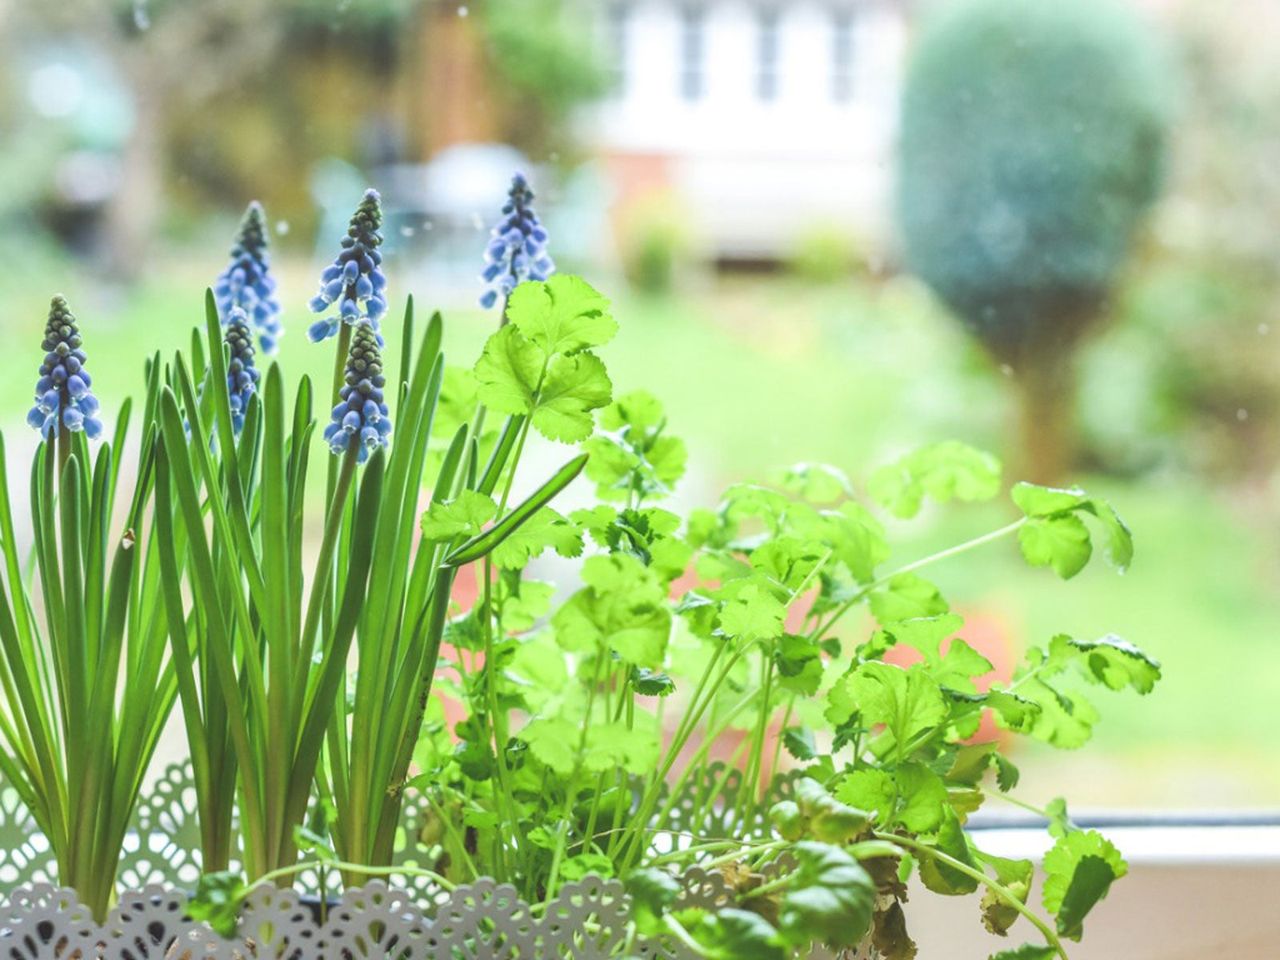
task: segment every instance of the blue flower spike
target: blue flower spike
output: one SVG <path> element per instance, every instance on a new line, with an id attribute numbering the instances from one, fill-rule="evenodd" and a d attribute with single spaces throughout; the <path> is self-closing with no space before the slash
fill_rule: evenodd
<path id="1" fill-rule="evenodd" d="M 98 439 L 104 428 L 98 416 L 99 403 L 91 391 L 91 377 L 85 368 L 86 358 L 75 319 L 62 296 L 54 296 L 51 303 L 42 346 L 45 353 L 35 390 L 35 402 L 27 417 L 27 422 L 47 440 L 53 439 L 64 428 L 71 432 L 83 431 L 89 439 Z"/>
<path id="2" fill-rule="evenodd" d="M 254 201 L 249 204 L 241 221 L 236 240 L 230 251 L 230 262 L 213 287 L 220 318 L 226 325 L 233 309 L 238 308 L 243 311 L 257 336 L 258 344 L 264 355 L 275 354 L 283 329 L 280 317 L 281 307 L 276 294 L 276 282 L 270 273 L 269 239 L 264 210 L 260 203 Z"/>
<path id="3" fill-rule="evenodd" d="M 342 240 L 342 250 L 334 261 L 321 275 L 319 292 L 309 303 L 312 313 L 324 314 L 334 309 L 336 313 L 313 323 L 307 332 L 311 342 L 320 342 L 337 334 L 340 322 L 355 326 L 364 323 L 370 325 L 377 343 L 381 345 L 380 320 L 386 311 L 385 277 L 381 268 L 382 257 L 378 249 L 382 242 L 382 212 L 380 196 L 376 190 L 370 189 L 365 194 L 350 221 L 347 235 Z"/>
<path id="4" fill-rule="evenodd" d="M 532 206 L 534 194 L 523 174 L 515 173 L 507 200 L 502 209 L 502 219 L 494 226 L 485 256 L 486 264 L 481 276 L 488 288 L 480 298 L 480 306 L 489 310 L 502 298 L 504 302 L 518 284 L 528 280 L 545 281 L 555 272 L 555 265 L 547 252 L 548 235 Z"/>
<path id="5" fill-rule="evenodd" d="M 245 310 L 233 306 L 224 325 L 224 340 L 229 349 L 229 359 L 227 369 L 228 392 L 234 432 L 238 437 L 245 421 L 245 415 L 251 398 L 257 390 L 261 372 L 255 366 L 254 336 Z"/>
<path id="6" fill-rule="evenodd" d="M 343 455 L 355 447 L 358 462 L 363 463 L 374 449 L 388 446 L 392 426 L 384 396 L 385 381 L 377 334 L 371 324 L 362 322 L 355 326 L 346 364 L 344 384 L 339 393 L 340 402 L 333 409 L 331 422 L 323 433 L 333 455 Z"/>

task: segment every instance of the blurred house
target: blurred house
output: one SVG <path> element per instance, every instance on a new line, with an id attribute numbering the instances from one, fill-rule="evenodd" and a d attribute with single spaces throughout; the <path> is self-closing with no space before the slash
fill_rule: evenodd
<path id="1" fill-rule="evenodd" d="M 671 192 L 710 254 L 725 261 L 767 261 L 788 255 L 808 232 L 835 227 L 868 246 L 880 246 L 887 231 L 891 192 L 891 154 L 908 26 L 905 0 L 606 0 L 600 4 L 600 29 L 615 75 L 612 95 L 583 114 L 581 135 L 606 161 L 620 209 L 652 192 Z"/>

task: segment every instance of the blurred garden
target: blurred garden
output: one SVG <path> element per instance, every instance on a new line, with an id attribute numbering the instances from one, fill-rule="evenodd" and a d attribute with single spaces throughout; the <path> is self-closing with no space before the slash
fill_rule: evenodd
<path id="1" fill-rule="evenodd" d="M 225 0 L 72 0 L 46 5 L 0 0 L 0 246 L 4 363 L 0 423 L 11 446 L 36 442 L 21 422 L 31 400 L 32 362 L 50 295 L 64 293 L 82 322 L 100 397 L 141 392 L 141 356 L 183 349 L 204 314 L 198 292 L 216 279 L 246 203 L 264 203 L 286 327 L 278 359 L 291 378 L 305 371 L 324 383 L 333 358 L 307 341 L 308 301 L 330 237 L 369 183 L 385 194 L 392 317 L 405 294 L 447 315 L 446 355 L 471 358 L 493 329 L 495 314 L 476 305 L 485 248 L 514 165 L 528 167 L 560 269 L 581 273 L 612 299 L 621 330 L 609 353 L 615 394 L 643 387 L 661 398 L 693 454 L 680 500 L 703 506 L 728 482 L 767 479 L 794 463 L 819 460 L 844 470 L 861 493 L 874 469 L 926 443 L 954 438 L 997 453 L 1008 465 L 1006 478 L 1081 485 L 1113 501 L 1134 532 L 1137 558 L 1124 575 L 1096 563 L 1065 589 L 1048 570 L 1028 570 L 1012 544 L 995 544 L 935 573 L 996 668 L 1059 628 L 1087 638 L 1115 631 L 1161 660 L 1165 679 L 1152 697 L 1108 700 L 1092 751 L 1080 756 L 1021 746 L 1024 793 L 1045 801 L 1067 780 L 1078 807 L 1277 807 L 1280 794 L 1280 334 L 1280 78 L 1274 70 L 1280 11 L 1260 0 L 1217 11 L 1191 0 L 1121 2 L 1125 15 L 1087 24 L 1101 44 L 1138 45 L 1114 103 L 1020 87 L 1001 111 L 983 103 L 984 132 L 965 140 L 963 106 L 943 110 L 930 89 L 969 89 L 949 78 L 945 42 L 947 11 L 910 3 L 902 76 L 884 78 L 896 111 L 922 89 L 943 118 L 897 118 L 886 229 L 808 217 L 773 251 L 721 250 L 675 188 L 610 178 L 621 166 L 592 133 L 617 71 L 608 34 L 631 4 L 562 0 Z M 965 267 L 989 281 L 949 287 L 948 249 L 981 245 L 964 218 L 995 208 L 1015 219 L 1032 206 L 1051 223 L 1001 275 L 977 260 Z M 889 523 L 915 556 L 1000 526 L 1008 507 L 981 505 Z M 1134 209 L 1081 208 L 1074 193 L 1128 163 L 1137 182 L 1109 182 Z M 1119 157 L 1129 112 L 1146 110 L 1153 126 L 1135 136 L 1132 157 Z M 975 185 L 960 179 L 973 170 L 1005 172 L 1017 188 L 1005 195 L 998 175 Z M 1057 176 L 1076 150 L 1101 169 Z M 1012 343 L 991 331 L 999 326 L 1050 331 Z M 1072 204 L 1069 228 L 1054 232 L 1053 203 Z M 982 310 L 1008 291 L 1009 312 L 994 320 Z M 1076 128 L 1073 111 L 1098 120 L 1095 130 Z M 1058 126 L 1036 127 L 1035 118 L 1057 109 Z M 750 192 L 735 213 L 750 217 Z"/>

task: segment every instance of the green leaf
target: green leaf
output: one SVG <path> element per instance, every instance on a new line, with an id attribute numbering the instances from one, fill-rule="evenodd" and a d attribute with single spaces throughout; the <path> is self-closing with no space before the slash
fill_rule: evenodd
<path id="1" fill-rule="evenodd" d="M 1011 492 L 1012 498 L 1028 517 L 1039 525 L 1042 520 L 1051 526 L 1055 522 L 1073 519 L 1079 521 L 1079 514 L 1088 513 L 1099 521 L 1107 535 L 1106 553 L 1109 561 L 1123 572 L 1131 563 L 1133 555 L 1133 540 L 1131 532 L 1112 505 L 1101 498 L 1092 498 L 1077 488 L 1057 489 L 1020 482 Z M 1066 536 L 1065 528 L 1056 532 L 1060 536 Z M 1072 536 L 1080 536 L 1077 530 Z"/>
<path id="2" fill-rule="evenodd" d="M 1025 944 L 1016 949 L 1003 951 L 992 955 L 988 960 L 1056 960 L 1058 953 L 1054 947 L 1032 944 Z"/>
<path id="3" fill-rule="evenodd" d="M 960 614 L 948 613 L 939 616 L 915 618 L 888 624 L 884 628 L 893 638 L 895 642 L 908 645 L 925 655 L 926 661 L 937 664 L 940 660 L 942 642 L 962 628 L 964 621 Z"/>
<path id="4" fill-rule="evenodd" d="M 305 825 L 298 824 L 293 827 L 293 835 L 295 846 L 300 853 L 309 855 L 313 859 L 326 863 L 337 862 L 339 858 L 328 839 Z"/>
<path id="5" fill-rule="evenodd" d="M 1078 488 L 1052 488 L 1019 481 L 1012 489 L 1009 495 L 1027 517 L 1045 517 L 1074 510 L 1085 504 L 1088 499 L 1084 491 Z"/>
<path id="6" fill-rule="evenodd" d="M 587 772 L 612 772 L 620 769 L 636 775 L 651 773 L 658 763 L 661 744 L 656 726 L 651 723 L 642 723 L 629 728 L 624 721 L 607 723 L 596 722 L 588 730 L 583 767 Z"/>
<path id="7" fill-rule="evenodd" d="M 814 737 L 813 731 L 806 727 L 788 727 L 782 732 L 783 744 L 789 754 L 794 758 L 803 762 L 809 761 L 817 757 L 817 748 Z"/>
<path id="8" fill-rule="evenodd" d="M 1070 579 L 1086 566 L 1091 556 L 1092 550 L 1090 535 L 1083 522 L 1074 513 L 1047 517 L 1032 517 L 1019 530 L 1019 541 L 1024 558 L 1031 566 L 1051 566 L 1062 579 Z"/>
<path id="9" fill-rule="evenodd" d="M 495 554 L 494 561 L 505 568 L 520 568 L 547 547 L 553 545 L 562 556 L 578 556 L 582 549 L 581 532 L 558 514 L 545 506 L 580 473 L 586 461 L 586 456 L 579 456 L 568 462 L 537 490 L 490 528 L 462 544 L 445 558 L 445 564 L 457 567 L 478 560 L 502 547 L 501 559 Z"/>
<path id="10" fill-rule="evenodd" d="M 826 526 L 824 539 L 832 549 L 837 560 L 844 564 L 854 578 L 860 582 L 867 582 L 874 578 L 876 567 L 889 557 L 889 549 L 882 524 L 864 507 L 852 500 L 841 505 L 838 510 L 825 512 L 821 515 Z"/>
<path id="11" fill-rule="evenodd" d="M 784 634 L 777 643 L 773 657 L 778 675 L 777 682 L 781 688 L 810 697 L 817 693 L 823 677 L 823 666 L 820 646 L 807 638 L 791 634 Z"/>
<path id="12" fill-rule="evenodd" d="M 640 433 L 646 432 L 658 426 L 664 421 L 665 415 L 661 402 L 651 393 L 641 390 L 632 391 L 617 399 L 601 412 L 601 425 L 605 430 L 618 431 L 628 428 Z"/>
<path id="13" fill-rule="evenodd" d="M 785 535 L 780 535 L 765 542 L 751 553 L 751 564 L 754 569 L 767 575 L 793 592 L 807 582 L 810 575 L 827 551 L 821 543 Z"/>
<path id="14" fill-rule="evenodd" d="M 1002 754 L 996 754 L 995 761 L 997 770 L 996 779 L 998 788 L 1003 792 L 1008 792 L 1016 787 L 1020 778 L 1020 772 L 1015 764 Z"/>
<path id="15" fill-rule="evenodd" d="M 785 955 L 778 931 L 758 914 L 734 908 L 725 908 L 707 916 L 689 933 L 703 950 L 705 960 L 784 960 Z"/>
<path id="16" fill-rule="evenodd" d="M 503 629 L 511 633 L 523 633 L 532 629 L 540 619 L 548 614 L 556 588 L 554 584 L 535 580 L 520 580 L 515 592 L 502 594 L 500 601 L 500 617 Z"/>
<path id="17" fill-rule="evenodd" d="M 532 412 L 540 375 L 543 369 L 544 358 L 539 348 L 524 337 L 517 326 L 506 325 L 490 336 L 474 369 L 478 399 L 492 410 L 510 414 L 528 414 Z"/>
<path id="18" fill-rule="evenodd" d="M 640 464 L 640 457 L 612 437 L 597 435 L 584 441 L 581 448 L 590 458 L 586 471 L 587 477 L 597 484 L 597 492 L 601 499 L 620 501 L 626 499 L 628 485 L 627 481 Z"/>
<path id="19" fill-rule="evenodd" d="M 872 497 L 894 515 L 903 519 L 914 517 L 918 512 L 926 495 L 939 502 L 987 500 L 997 495 L 1000 488 L 1001 466 L 998 458 L 958 441 L 946 441 L 922 448 L 876 471 L 871 477 L 869 488 Z"/>
<path id="20" fill-rule="evenodd" d="M 250 889 L 238 873 L 225 872 L 201 873 L 194 895 L 186 902 L 185 913 L 193 920 L 205 922 L 218 934 L 228 938 L 235 935 L 238 923 L 239 910 Z"/>
<path id="21" fill-rule="evenodd" d="M 614 867 L 613 860 L 601 853 L 589 852 L 566 858 L 561 865 L 561 877 L 567 881 L 578 881 L 591 873 L 603 878 L 611 878 L 614 873 Z"/>
<path id="22" fill-rule="evenodd" d="M 642 696 L 650 696 L 665 697 L 676 691 L 676 685 L 672 678 L 665 673 L 656 673 L 643 666 L 635 670 L 631 677 L 631 686 L 636 693 Z"/>
<path id="23" fill-rule="evenodd" d="M 569 675 L 562 651 L 548 635 L 542 634 L 517 645 L 508 666 L 508 671 L 523 681 L 521 692 L 528 707 L 535 712 L 543 709 L 548 702 L 562 696 L 569 682 Z"/>
<path id="24" fill-rule="evenodd" d="M 891 664 L 873 661 L 862 664 L 843 678 L 833 687 L 828 718 L 838 725 L 848 720 L 856 710 L 867 725 L 884 724 L 898 746 L 903 747 L 917 736 L 942 724 L 947 719 L 948 711 L 937 682 L 920 666 L 907 669 Z"/>
<path id="25" fill-rule="evenodd" d="M 789 942 L 800 946 L 817 940 L 834 948 L 851 948 L 857 946 L 868 932 L 876 896 L 876 888 L 869 875 L 857 861 L 840 847 L 825 843 L 800 841 L 789 850 L 798 863 L 791 883 L 782 902 L 779 917 L 779 928 Z"/>
<path id="26" fill-rule="evenodd" d="M 493 550 L 493 561 L 497 566 L 509 570 L 522 569 L 531 561 L 550 548 L 561 556 L 571 558 L 581 555 L 583 546 L 581 532 L 565 518 L 549 507 L 544 507 L 532 516 L 530 520 Z"/>
<path id="27" fill-rule="evenodd" d="M 836 798 L 847 805 L 876 814 L 876 825 L 882 828 L 892 823 L 896 804 L 897 790 L 892 774 L 884 770 L 872 767 L 865 767 L 847 774 L 840 782 L 835 791 Z"/>
<path id="28" fill-rule="evenodd" d="M 948 863 L 931 856 L 922 856 L 919 865 L 920 878 L 926 887 L 936 893 L 949 896 L 964 895 L 974 892 L 978 886 L 977 880 Z M 954 811 L 947 809 L 944 813 L 942 825 L 938 831 L 935 845 L 937 850 L 970 867 L 977 868 L 962 828 Z"/>
<path id="29" fill-rule="evenodd" d="M 943 642 L 961 628 L 964 619 L 954 613 L 934 617 L 918 618 L 885 625 L 885 632 L 894 642 L 908 645 L 924 654 L 929 673 L 941 687 L 965 693 L 976 693 L 974 678 L 985 675 L 995 668 L 990 662 L 961 639 L 955 637 L 949 641 L 945 655 L 941 651 Z"/>
<path id="30" fill-rule="evenodd" d="M 819 463 L 797 463 L 788 469 L 783 476 L 782 485 L 787 491 L 811 503 L 818 504 L 832 503 L 852 496 L 852 486 L 846 474 L 837 467 Z"/>
<path id="31" fill-rule="evenodd" d="M 573 595 L 553 616 L 552 623 L 561 646 L 569 650 L 591 650 L 602 648 L 612 651 L 627 663 L 656 670 L 662 667 L 671 628 L 671 615 L 666 603 L 666 590 L 661 580 L 635 557 L 624 553 L 590 557 L 583 565 L 582 577 L 587 586 Z"/>
<path id="32" fill-rule="evenodd" d="M 1038 677 L 1033 677 L 1022 682 L 1018 688 L 1019 696 L 1036 704 L 1038 710 L 1028 718 L 1029 726 L 1012 727 L 1060 748 L 1074 749 L 1084 745 L 1091 737 L 1093 728 L 1099 719 L 1098 711 L 1090 702 L 1077 693 L 1067 694 L 1050 685 Z M 998 720 L 1004 721 L 1003 714 L 997 714 Z"/>
<path id="33" fill-rule="evenodd" d="M 895 815 L 896 821 L 913 833 L 931 833 L 941 826 L 948 804 L 948 790 L 939 776 L 923 764 L 908 762 L 894 771 L 894 780 L 897 788 L 898 806 Z"/>
<path id="34" fill-rule="evenodd" d="M 1114 635 L 1107 635 L 1095 641 L 1077 640 L 1066 635 L 1057 635 L 1050 642 L 1049 658 L 1051 667 L 1076 661 L 1087 679 L 1118 691 L 1131 686 L 1140 694 L 1149 694 L 1161 676 L 1161 665 L 1134 645 Z"/>
<path id="35" fill-rule="evenodd" d="M 553 361 L 544 379 L 532 417 L 533 426 L 547 438 L 564 442 L 577 442 L 590 436 L 593 429 L 592 411 L 610 403 L 612 386 L 602 362 L 593 354 L 583 353 L 568 357 L 560 357 Z"/>
<path id="36" fill-rule="evenodd" d="M 865 830 L 869 822 L 869 815 L 864 811 L 850 806 L 837 800 L 817 781 L 803 776 L 794 783 L 794 798 L 808 835 L 825 843 L 845 843 L 855 838 Z"/>
<path id="37" fill-rule="evenodd" d="M 610 313 L 610 301 L 579 277 L 558 273 L 545 282 L 524 282 L 513 290 L 507 308 L 507 318 L 532 342 L 541 348 L 547 356 L 578 351 L 584 348 L 604 344 L 617 333 L 617 324 Z"/>
<path id="38" fill-rule="evenodd" d="M 660 919 L 676 901 L 682 891 L 680 883 L 668 873 L 653 867 L 642 867 L 631 872 L 625 879 L 625 887 L 631 899 L 632 917 L 641 933 L 653 936 L 661 930 Z"/>
<path id="39" fill-rule="evenodd" d="M 863 768 L 847 774 L 835 791 L 836 799 L 863 810 L 875 812 L 878 829 L 887 829 L 895 824 L 900 824 L 913 833 L 931 833 L 940 826 L 948 803 L 948 791 L 938 775 L 921 764 L 908 762 L 892 772 L 876 768 Z"/>
<path id="40" fill-rule="evenodd" d="M 871 593 L 867 599 L 873 615 L 882 626 L 897 621 L 942 615 L 949 611 L 949 605 L 934 584 L 912 573 L 896 575 L 883 587 Z"/>
<path id="41" fill-rule="evenodd" d="M 539 718 L 532 721 L 521 730 L 519 735 L 528 745 L 531 753 L 542 763 L 561 776 L 568 776 L 574 772 L 577 749 L 581 736 L 581 728 L 566 718 Z"/>
<path id="42" fill-rule="evenodd" d="M 492 519 L 498 509 L 491 498 L 475 491 L 463 490 L 455 500 L 434 502 L 422 518 L 421 527 L 424 538 L 434 541 L 449 541 L 459 536 L 471 537 L 480 533 L 485 523 Z"/>
<path id="43" fill-rule="evenodd" d="M 1132 561 L 1134 550 L 1132 533 L 1111 504 L 1098 498 L 1092 498 L 1082 509 L 1093 514 L 1101 523 L 1108 535 L 1106 553 L 1108 561 L 1122 572 L 1126 570 Z"/>
<path id="44" fill-rule="evenodd" d="M 744 641 L 775 638 L 782 633 L 786 607 L 766 585 L 753 581 L 748 581 L 735 588 L 732 597 L 725 604 L 720 613 L 719 620 L 720 630 L 723 635 Z"/>
<path id="45" fill-rule="evenodd" d="M 1127 874 L 1127 865 L 1117 849 L 1097 831 L 1070 831 L 1060 838 L 1045 856 L 1043 862 L 1045 877 L 1042 893 L 1043 904 L 1048 911 L 1056 915 L 1058 934 L 1079 941 L 1083 931 L 1083 921 L 1094 905 L 1106 896 L 1112 883 Z"/>
<path id="46" fill-rule="evenodd" d="M 1006 728 L 1020 732 L 1029 732 L 1040 709 L 1039 704 L 1020 694 L 994 686 L 988 691 L 984 704 L 992 709 L 998 721 Z"/>
<path id="47" fill-rule="evenodd" d="M 962 745 L 956 749 L 950 767 L 945 773 L 945 780 L 950 785 L 975 786 L 979 783 L 992 762 L 998 748 L 998 743 L 993 741 L 974 743 Z"/>

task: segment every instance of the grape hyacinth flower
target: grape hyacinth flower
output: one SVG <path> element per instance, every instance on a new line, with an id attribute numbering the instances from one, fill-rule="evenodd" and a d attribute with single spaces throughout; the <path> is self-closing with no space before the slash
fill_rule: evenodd
<path id="1" fill-rule="evenodd" d="M 309 302 L 313 313 L 325 313 L 336 303 L 338 315 L 316 321 L 308 330 L 311 342 L 319 342 L 335 335 L 338 331 L 340 322 L 354 326 L 367 321 L 380 346 L 379 322 L 386 309 L 385 289 L 386 281 L 380 265 L 383 258 L 377 249 L 382 243 L 382 213 L 380 197 L 376 190 L 370 189 L 365 194 L 350 222 L 347 235 L 342 240 L 342 249 L 333 263 L 322 272 L 320 293 Z"/>
<path id="2" fill-rule="evenodd" d="M 274 354 L 283 331 L 280 317 L 281 307 L 276 294 L 276 281 L 270 274 L 269 242 L 264 210 L 259 202 L 254 201 L 249 204 L 241 221 L 236 240 L 230 252 L 230 263 L 217 279 L 213 288 L 219 314 L 226 325 L 234 308 L 242 308 L 256 332 L 260 349 L 267 355 Z"/>
<path id="3" fill-rule="evenodd" d="M 374 449 L 387 446 L 392 426 L 384 396 L 385 379 L 382 373 L 382 363 L 378 338 L 371 325 L 363 322 L 355 326 L 345 370 L 345 381 L 339 393 L 340 402 L 333 409 L 331 422 L 323 433 L 333 455 L 345 454 L 356 444 L 358 462 L 363 463 Z"/>
<path id="4" fill-rule="evenodd" d="M 532 207 L 534 194 L 523 174 L 517 173 L 513 178 L 507 200 L 502 209 L 503 219 L 493 228 L 489 245 L 486 251 L 486 263 L 482 278 L 489 288 L 480 298 L 480 305 L 486 309 L 492 308 L 500 297 L 507 298 L 518 284 L 527 280 L 545 281 L 556 269 L 547 251 L 548 235 Z"/>
<path id="5" fill-rule="evenodd" d="M 103 426 L 97 415 L 100 406 L 91 391 L 91 379 L 85 367 L 86 359 L 77 325 L 63 296 L 54 296 L 51 303 L 42 346 L 45 353 L 35 390 L 35 404 L 28 414 L 26 421 L 46 439 L 53 439 L 63 428 L 72 432 L 83 431 L 90 440 L 101 436 Z"/>
<path id="6" fill-rule="evenodd" d="M 234 432 L 238 436 L 242 429 L 250 400 L 256 390 L 261 375 L 254 363 L 255 351 L 252 334 L 245 311 L 239 307 L 233 307 L 229 313 L 224 328 L 224 340 L 229 349 L 229 360 L 227 368 L 227 384 Z"/>

